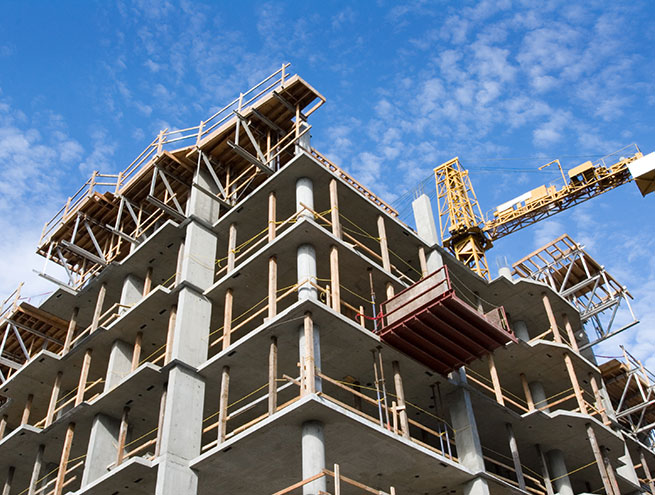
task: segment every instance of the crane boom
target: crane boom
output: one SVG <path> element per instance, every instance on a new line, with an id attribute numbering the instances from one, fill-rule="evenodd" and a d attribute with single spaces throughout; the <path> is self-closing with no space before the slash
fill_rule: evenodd
<path id="1" fill-rule="evenodd" d="M 498 207 L 493 214 L 495 218 L 484 223 L 482 228 L 492 241 L 496 240 L 606 192 L 632 180 L 629 164 L 644 156 L 635 144 L 603 157 L 595 163 L 588 161 L 568 171 L 569 181 L 559 189 L 555 186 L 541 186 L 517 198 Z"/>

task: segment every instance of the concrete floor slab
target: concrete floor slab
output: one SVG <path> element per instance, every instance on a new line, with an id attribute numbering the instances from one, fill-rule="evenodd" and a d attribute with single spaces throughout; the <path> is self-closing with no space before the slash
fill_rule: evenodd
<path id="1" fill-rule="evenodd" d="M 140 457 L 136 457 L 127 460 L 119 466 L 114 468 L 109 472 L 86 486 L 74 492 L 77 495 L 84 495 L 88 494 L 99 495 L 151 495 L 155 492 L 155 488 L 157 473 L 157 465 L 150 461 Z"/>

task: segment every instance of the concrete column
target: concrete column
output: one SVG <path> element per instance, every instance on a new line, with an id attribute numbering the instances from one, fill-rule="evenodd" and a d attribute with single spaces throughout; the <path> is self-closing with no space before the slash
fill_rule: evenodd
<path id="1" fill-rule="evenodd" d="M 295 148 L 295 154 L 298 155 L 304 150 L 307 152 L 309 152 L 311 148 L 311 136 L 309 130 L 299 138 L 299 139 L 297 144 Z M 300 126 L 300 134 L 309 126 L 305 122 L 301 122 L 299 128 Z"/>
<path id="2" fill-rule="evenodd" d="M 567 474 L 568 470 L 564 459 L 564 455 L 562 451 L 558 449 L 550 450 L 546 455 L 550 469 L 550 475 L 552 476 L 555 493 L 562 495 L 574 495 L 570 480 Z"/>
<path id="3" fill-rule="evenodd" d="M 314 365 L 317 370 L 321 369 L 320 335 L 319 326 L 315 324 L 312 324 L 312 336 L 310 337 L 313 341 L 313 357 Z M 299 354 L 299 361 L 302 365 L 306 357 L 307 345 L 306 346 L 307 333 L 304 325 L 301 325 L 298 330 Z M 315 376 L 315 388 L 316 392 L 322 392 L 322 382 L 319 376 Z"/>
<path id="4" fill-rule="evenodd" d="M 131 372 L 133 352 L 133 345 L 118 339 L 112 344 L 108 365 L 104 388 L 105 392 L 111 389 Z"/>
<path id="5" fill-rule="evenodd" d="M 526 486 L 519 454 L 517 441 L 514 433 L 512 425 L 510 423 L 506 423 L 506 427 L 508 435 L 508 440 L 518 484 L 521 490 L 525 490 Z"/>
<path id="6" fill-rule="evenodd" d="M 297 277 L 299 285 L 298 290 L 298 299 L 301 300 L 309 299 L 318 300 L 317 289 L 310 282 L 316 283 L 316 255 L 314 247 L 309 244 L 304 244 L 298 247 L 297 254 Z"/>
<path id="7" fill-rule="evenodd" d="M 430 200 L 427 195 L 423 194 L 413 201 L 412 206 L 414 216 L 418 235 L 428 246 L 437 246 L 440 242 L 440 238 L 436 226 Z M 440 254 L 436 249 L 428 250 L 426 260 L 428 272 L 432 273 L 443 266 L 443 260 Z"/>
<path id="8" fill-rule="evenodd" d="M 466 377 L 463 367 L 452 373 L 454 380 L 460 385 L 450 398 L 450 411 L 452 427 L 457 433 L 455 438 L 457 450 L 457 455 L 461 464 L 473 472 L 485 471 L 482 448 L 469 392 L 466 388 Z"/>
<path id="9" fill-rule="evenodd" d="M 302 478 L 306 479 L 319 473 L 326 467 L 325 458 L 324 424 L 318 421 L 308 421 L 302 424 Z M 303 486 L 303 495 L 317 495 L 321 492 L 327 492 L 326 477 L 321 478 Z"/>
<path id="10" fill-rule="evenodd" d="M 503 266 L 498 269 L 498 272 L 499 276 L 505 277 L 507 279 L 511 281 L 512 279 L 512 272 L 510 267 L 508 266 Z"/>
<path id="11" fill-rule="evenodd" d="M 512 329 L 514 332 L 515 336 L 521 340 L 526 341 L 526 342 L 530 340 L 528 329 L 525 321 L 521 320 L 515 320 L 512 325 Z"/>
<path id="12" fill-rule="evenodd" d="M 133 274 L 129 274 L 124 278 L 120 299 L 120 304 L 123 305 L 130 306 L 138 302 L 143 297 L 144 283 L 143 279 L 140 278 Z M 128 310 L 128 308 L 120 308 L 118 313 L 122 313 Z"/>
<path id="13" fill-rule="evenodd" d="M 296 183 L 296 211 L 300 213 L 298 218 L 299 220 L 303 218 L 313 220 L 314 218 L 313 213 L 303 209 L 303 205 L 313 210 L 314 210 L 314 203 L 313 184 L 312 180 L 306 177 L 300 177 Z"/>
<path id="14" fill-rule="evenodd" d="M 120 425 L 120 421 L 103 414 L 97 414 L 94 418 L 90 435 L 81 483 L 82 488 L 108 472 L 107 466 L 115 462 L 117 453 L 117 444 Z"/>
<path id="15" fill-rule="evenodd" d="M 11 465 L 8 469 L 8 473 L 6 478 L 4 484 L 3 483 L 2 495 L 10 495 L 14 475 L 15 471 L 15 467 Z"/>
<path id="16" fill-rule="evenodd" d="M 547 397 L 542 383 L 538 381 L 533 381 L 528 384 L 528 386 L 536 409 L 540 409 L 545 412 L 550 412 L 550 409 L 547 407 L 543 407 L 547 405 Z"/>
<path id="17" fill-rule="evenodd" d="M 197 473 L 189 467 L 189 461 L 200 454 L 205 383 L 195 369 L 207 359 L 212 304 L 202 293 L 214 283 L 214 268 L 217 244 L 216 234 L 206 226 L 213 224 L 218 217 L 219 202 L 199 188 L 192 188 L 187 207 L 187 215 L 191 218 L 186 228 L 179 275 L 177 279 L 178 294 L 177 309 L 170 347 L 170 368 L 161 431 L 160 458 L 155 491 L 155 495 L 176 495 L 182 493 L 193 495 L 197 492 Z M 205 190 L 218 193 L 216 186 L 207 172 L 203 169 L 196 172 L 194 181 Z"/>

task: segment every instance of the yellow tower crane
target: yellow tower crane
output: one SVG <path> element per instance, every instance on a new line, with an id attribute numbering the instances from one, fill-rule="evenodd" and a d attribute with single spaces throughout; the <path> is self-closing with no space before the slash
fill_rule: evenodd
<path id="1" fill-rule="evenodd" d="M 455 257 L 481 276 L 489 279 L 490 275 L 485 252 L 492 247 L 494 241 L 617 187 L 634 180 L 643 196 L 655 191 L 655 152 L 644 156 L 636 145 L 631 145 L 608 155 L 593 163 L 588 161 L 568 171 L 568 180 L 558 160 L 551 161 L 539 169 L 556 163 L 561 171 L 564 184 L 560 187 L 543 185 L 502 204 L 495 209 L 491 219 L 485 221 L 466 170 L 461 165 L 457 156 L 434 169 L 436 184 L 439 221 L 442 245 L 453 253 Z"/>

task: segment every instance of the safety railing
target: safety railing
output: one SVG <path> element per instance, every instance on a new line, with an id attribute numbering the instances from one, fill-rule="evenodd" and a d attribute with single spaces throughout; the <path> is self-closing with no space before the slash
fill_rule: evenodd
<path id="1" fill-rule="evenodd" d="M 59 495 L 64 492 L 64 488 L 70 487 L 73 483 L 81 481 L 82 473 L 85 462 L 84 460 L 85 456 L 79 458 L 69 460 L 66 464 L 65 470 L 60 476 L 61 467 L 57 467 L 37 480 L 33 488 L 29 487 L 19 492 L 19 495 L 24 495 L 28 493 L 35 495 Z"/>
<path id="2" fill-rule="evenodd" d="M 486 447 L 483 444 L 483 458 L 485 462 L 486 471 L 491 475 L 518 488 L 521 488 L 516 470 L 511 457 Z M 525 486 L 525 490 L 530 493 L 537 495 L 545 495 L 547 491 L 542 475 L 525 465 L 521 463 L 521 472 Z"/>
<path id="3" fill-rule="evenodd" d="M 397 492 L 393 486 L 389 488 L 389 493 L 380 489 L 374 488 L 341 474 L 341 466 L 338 464 L 334 464 L 333 470 L 324 469 L 319 473 L 308 478 L 302 480 L 272 494 L 273 495 L 299 494 L 303 492 L 302 488 L 306 485 L 313 483 L 326 477 L 327 490 L 332 490 L 332 493 L 328 492 L 324 495 L 340 495 L 342 491 L 342 485 L 346 485 L 354 488 L 362 492 L 377 495 L 396 495 Z M 344 489 L 348 487 L 343 486 Z"/>
<path id="4" fill-rule="evenodd" d="M 76 335 L 71 341 L 71 348 L 75 346 L 78 342 L 98 328 L 101 327 L 105 328 L 119 318 L 125 311 L 131 307 L 131 305 L 126 305 L 118 303 L 115 303 L 103 313 L 93 322 L 83 330 Z M 66 349 L 62 349 L 59 355 L 63 355 Z"/>
<path id="5" fill-rule="evenodd" d="M 1 303 L 0 308 L 0 323 L 2 322 L 6 314 L 11 313 L 16 310 L 19 305 L 19 302 L 21 298 L 21 292 L 24 282 L 20 282 L 17 288 Z"/>
<path id="6" fill-rule="evenodd" d="M 89 402 L 99 396 L 103 391 L 102 387 L 106 381 L 102 378 L 97 378 L 93 380 L 86 381 L 82 391 L 78 386 L 69 391 L 61 397 L 57 399 L 54 409 L 48 412 L 46 416 L 33 424 L 38 428 L 44 428 L 60 414 L 67 410 L 84 401 Z"/>

